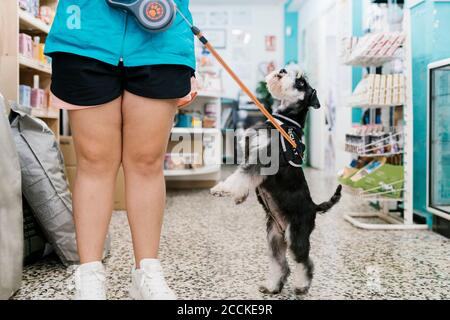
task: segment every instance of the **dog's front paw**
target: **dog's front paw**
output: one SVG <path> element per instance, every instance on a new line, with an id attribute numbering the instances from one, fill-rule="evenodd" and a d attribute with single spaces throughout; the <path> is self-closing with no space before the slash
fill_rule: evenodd
<path id="1" fill-rule="evenodd" d="M 245 202 L 247 199 L 249 195 L 250 194 L 246 194 L 238 197 L 235 197 L 234 200 L 237 206 L 238 205 L 239 205 Z"/>
<path id="2" fill-rule="evenodd" d="M 224 187 L 224 183 L 222 182 L 210 190 L 210 192 L 213 196 L 218 197 L 226 197 L 230 195 L 230 192 L 225 189 Z"/>
<path id="3" fill-rule="evenodd" d="M 263 285 L 259 287 L 259 291 L 264 294 L 271 295 L 276 295 L 281 293 L 282 289 L 280 288 L 274 288 L 270 289 Z"/>
<path id="4" fill-rule="evenodd" d="M 310 287 L 306 287 L 302 288 L 294 288 L 296 289 L 294 291 L 296 295 L 304 295 L 308 294 Z"/>

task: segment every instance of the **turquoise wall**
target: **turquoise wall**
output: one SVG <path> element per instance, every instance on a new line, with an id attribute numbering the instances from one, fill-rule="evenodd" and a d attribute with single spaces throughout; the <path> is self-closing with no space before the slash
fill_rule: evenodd
<path id="1" fill-rule="evenodd" d="M 352 30 L 353 36 L 360 37 L 363 35 L 363 1 L 359 0 L 355 0 L 357 1 L 352 1 Z M 362 79 L 363 69 L 359 67 L 352 67 L 352 86 L 354 90 L 358 84 Z M 352 112 L 352 121 L 354 124 L 361 123 L 362 116 L 363 114 L 363 110 L 359 108 L 354 108 Z"/>
<path id="2" fill-rule="evenodd" d="M 435 61 L 450 58 L 450 2 L 443 2 L 426 0 L 411 8 L 412 55 L 413 77 L 413 99 L 414 121 L 414 209 L 417 213 L 426 217 L 429 224 L 432 224 L 432 216 L 427 211 L 427 205 L 426 201 L 427 197 L 427 183 L 426 179 L 427 173 L 427 132 L 428 128 L 427 117 L 427 65 Z"/>
<path id="3" fill-rule="evenodd" d="M 299 56 L 299 42 L 298 25 L 298 21 L 299 15 L 297 11 L 293 12 L 288 12 L 288 8 L 292 0 L 289 0 L 285 5 L 285 47 L 284 56 L 285 56 L 284 60 L 286 64 L 290 62 L 298 62 Z M 292 33 L 289 37 L 286 33 L 287 27 L 291 27 Z"/>

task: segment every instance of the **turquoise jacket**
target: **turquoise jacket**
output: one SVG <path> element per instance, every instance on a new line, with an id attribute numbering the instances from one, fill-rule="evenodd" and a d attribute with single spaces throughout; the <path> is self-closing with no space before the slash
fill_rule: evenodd
<path id="1" fill-rule="evenodd" d="M 56 16 L 49 35 L 46 40 L 45 53 L 50 56 L 54 52 L 66 52 L 89 57 L 117 66 L 121 60 L 126 67 L 165 64 L 174 64 L 185 65 L 195 69 L 196 62 L 195 58 L 194 37 L 187 23 L 178 15 L 172 27 L 164 32 L 155 34 L 147 32 L 140 27 L 133 16 L 122 11 L 109 7 L 105 0 L 59 0 Z M 189 0 L 174 0 L 178 7 L 188 19 L 192 21 L 192 17 L 189 11 Z"/>

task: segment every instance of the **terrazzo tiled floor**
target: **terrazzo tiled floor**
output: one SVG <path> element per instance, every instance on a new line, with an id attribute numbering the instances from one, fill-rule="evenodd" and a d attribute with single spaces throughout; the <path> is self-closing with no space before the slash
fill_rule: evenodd
<path id="1" fill-rule="evenodd" d="M 345 212 L 359 210 L 362 205 L 347 195 L 338 207 L 325 216 L 318 217 L 316 229 L 312 237 L 312 256 L 316 266 L 315 278 L 309 294 L 300 298 L 293 295 L 291 284 L 287 285 L 282 295 L 273 297 L 260 294 L 257 289 L 264 278 L 267 267 L 264 215 L 254 196 L 238 208 L 228 199 L 217 199 L 210 196 L 207 190 L 193 191 L 171 191 L 168 195 L 167 210 L 161 246 L 161 255 L 168 281 L 182 299 L 450 299 L 450 240 L 428 231 L 369 232 L 356 229 L 342 219 Z M 70 299 L 70 293 L 67 289 L 70 285 L 71 273 L 62 267 L 56 260 L 49 259 L 25 269 L 22 289 L 16 294 L 15 299 Z M 108 284 L 108 295 L 110 299 L 128 299 L 127 289 L 129 281 L 129 272 L 132 265 L 131 243 L 125 213 L 115 213 L 112 221 L 111 230 L 113 242 L 111 255 L 106 262 L 109 275 Z M 335 189 L 334 179 L 328 178 L 322 172 L 306 170 L 313 197 L 317 202 L 327 200 Z"/>

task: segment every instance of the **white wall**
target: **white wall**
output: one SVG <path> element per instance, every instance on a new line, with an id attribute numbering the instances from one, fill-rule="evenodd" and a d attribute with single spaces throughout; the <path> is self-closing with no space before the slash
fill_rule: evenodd
<path id="1" fill-rule="evenodd" d="M 284 58 L 284 8 L 283 1 L 277 0 L 266 0 L 262 2 L 217 0 L 213 1 L 197 0 L 191 0 L 190 8 L 194 15 L 194 21 L 197 12 L 206 13 L 207 19 L 206 25 L 198 25 L 204 29 L 226 29 L 227 33 L 227 48 L 223 50 L 218 50 L 225 59 L 232 67 L 238 75 L 243 77 L 244 82 L 252 89 L 256 88 L 257 82 L 261 80 L 262 76 L 258 70 L 260 63 L 274 61 L 278 66 L 282 66 Z M 248 57 L 247 61 L 239 62 L 234 59 L 234 55 L 235 46 L 232 39 L 233 30 L 241 30 L 247 32 L 251 35 L 251 40 L 245 51 Z M 239 89 L 230 77 L 225 73 L 223 74 L 225 95 L 236 99 Z M 212 11 L 220 11 L 228 13 L 228 24 L 225 26 L 218 26 L 212 25 L 209 16 Z M 277 37 L 277 50 L 274 52 L 268 52 L 265 48 L 265 37 L 269 35 L 273 35 Z M 233 17 L 236 11 L 248 11 L 247 25 L 236 25 Z"/>
<path id="2" fill-rule="evenodd" d="M 352 79 L 351 68 L 342 66 L 339 59 L 341 41 L 342 37 L 350 35 L 352 30 L 351 19 L 351 0 L 323 0 L 319 1 L 309 0 L 302 0 L 294 3 L 291 9 L 299 10 L 299 34 L 301 38 L 300 60 L 306 71 L 313 85 L 317 90 L 323 107 L 319 110 L 310 112 L 310 139 L 309 152 L 311 165 L 316 168 L 329 170 L 335 172 L 349 163 L 351 156 L 343 151 L 345 144 L 345 135 L 351 127 L 351 109 L 344 107 L 346 98 L 351 94 Z M 333 92 L 336 109 L 335 129 L 332 133 L 334 144 L 335 163 L 330 167 L 331 160 L 326 152 L 326 148 L 330 134 L 327 130 L 325 120 L 327 109 L 326 107 L 330 100 L 330 92 Z"/>

